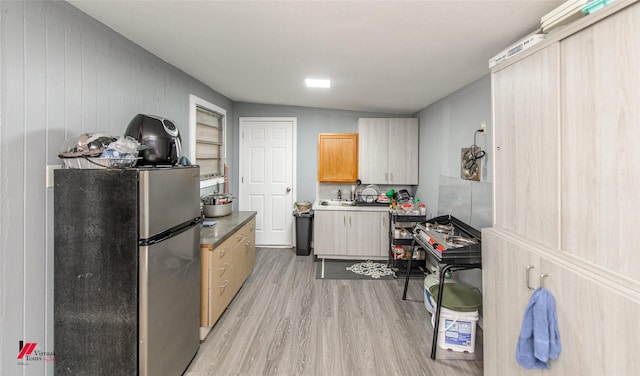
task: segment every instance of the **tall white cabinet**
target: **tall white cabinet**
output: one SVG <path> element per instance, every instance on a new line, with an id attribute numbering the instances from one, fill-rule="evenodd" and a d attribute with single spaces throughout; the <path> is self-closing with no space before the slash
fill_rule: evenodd
<path id="1" fill-rule="evenodd" d="M 640 333 L 640 255 L 636 233 L 640 230 L 640 168 L 633 166 L 640 139 L 640 4 L 636 1 L 619 0 L 563 29 L 549 35 L 544 42 L 495 67 L 492 71 L 494 118 L 494 226 L 483 231 L 483 267 L 484 373 L 488 375 L 634 375 L 640 368 L 640 358 L 635 354 Z M 542 284 L 555 296 L 563 352 L 548 370 L 526 371 L 515 362 L 515 351 L 524 310 L 533 289 Z"/>
<path id="2" fill-rule="evenodd" d="M 418 185 L 418 142 L 419 126 L 417 118 L 359 118 L 358 123 L 359 145 L 358 168 L 360 180 L 365 183 L 377 184 Z"/>

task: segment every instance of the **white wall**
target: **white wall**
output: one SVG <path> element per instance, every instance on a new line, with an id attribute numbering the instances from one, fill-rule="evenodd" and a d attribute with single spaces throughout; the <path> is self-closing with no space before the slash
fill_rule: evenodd
<path id="1" fill-rule="evenodd" d="M 183 136 L 183 145 L 188 146 L 189 93 L 227 109 L 229 118 L 233 117 L 231 101 L 142 49 L 65 2 L 59 1 L 1 1 L 0 20 L 1 45 L 0 50 L 1 115 L 0 120 L 0 242 L 0 375 L 53 375 L 53 364 L 42 361 L 28 361 L 29 365 L 18 365 L 18 341 L 35 342 L 37 351 L 53 351 L 53 188 L 45 188 L 45 166 L 61 164 L 57 156 L 61 144 L 68 137 L 84 132 L 103 131 L 116 135 L 122 134 L 131 118 L 138 113 L 151 113 L 175 120 Z"/>
<path id="2" fill-rule="evenodd" d="M 490 74 L 466 86 L 420 111 L 416 115 L 420 120 L 420 143 L 419 184 L 416 194 L 427 206 L 428 215 L 432 217 L 437 215 L 450 214 L 478 229 L 492 226 L 492 130 L 491 87 Z M 472 145 L 475 131 L 479 129 L 482 121 L 487 121 L 486 134 L 476 138 L 478 144 L 488 153 L 482 160 L 481 182 L 471 182 L 460 178 L 461 149 Z M 481 270 L 469 270 L 456 273 L 455 278 L 481 290 Z"/>
<path id="3" fill-rule="evenodd" d="M 492 198 L 491 193 L 492 173 L 492 134 L 491 89 L 490 74 L 466 86 L 422 110 L 416 114 L 420 122 L 419 186 L 416 195 L 426 204 L 429 215 L 449 214 L 451 209 L 457 211 L 460 220 L 471 224 L 478 229 L 491 226 L 491 215 Z M 472 146 L 474 139 L 474 132 L 479 129 L 482 121 L 487 121 L 487 130 L 485 135 L 478 134 L 476 138 L 477 145 L 486 151 L 486 157 L 482 159 L 481 182 L 471 182 L 460 178 L 461 149 Z M 448 197 L 443 208 L 439 198 L 443 196 Z"/>
<path id="4" fill-rule="evenodd" d="M 289 106 L 268 105 L 236 102 L 234 106 L 234 116 L 233 123 L 237 125 L 239 117 L 297 117 L 297 123 L 297 183 L 298 191 L 295 196 L 299 202 L 305 200 L 313 202 L 316 197 L 316 186 L 318 178 L 318 133 L 357 133 L 357 120 L 361 117 L 408 117 L 404 115 L 397 115 L 385 113 L 376 113 Z M 238 173 L 234 170 L 232 177 L 233 187 L 238 187 Z M 233 155 L 233 160 L 238 160 L 237 150 Z M 240 140 L 234 138 L 233 142 L 236 146 Z"/>

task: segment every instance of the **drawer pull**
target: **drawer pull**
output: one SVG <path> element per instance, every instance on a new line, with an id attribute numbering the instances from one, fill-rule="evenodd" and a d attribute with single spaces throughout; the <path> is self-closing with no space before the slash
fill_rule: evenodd
<path id="1" fill-rule="evenodd" d="M 229 283 L 229 280 L 225 280 L 224 284 L 221 286 L 219 286 L 220 290 L 220 294 L 221 293 L 225 290 Z"/>
<path id="2" fill-rule="evenodd" d="M 226 263 L 222 266 L 224 267 L 219 268 L 220 274 L 219 272 L 219 276 L 225 275 L 224 274 L 226 271 L 229 265 L 230 264 Z"/>
<path id="3" fill-rule="evenodd" d="M 220 260 L 223 256 L 224 257 L 228 250 L 228 248 L 224 247 L 226 248 L 221 249 L 220 252 Z"/>

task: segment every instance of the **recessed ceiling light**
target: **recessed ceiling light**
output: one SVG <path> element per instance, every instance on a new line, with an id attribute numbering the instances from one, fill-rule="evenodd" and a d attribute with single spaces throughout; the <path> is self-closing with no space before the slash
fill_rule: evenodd
<path id="1" fill-rule="evenodd" d="M 328 79 L 312 79 L 306 78 L 305 81 L 307 87 L 322 88 L 330 88 L 330 80 Z"/>

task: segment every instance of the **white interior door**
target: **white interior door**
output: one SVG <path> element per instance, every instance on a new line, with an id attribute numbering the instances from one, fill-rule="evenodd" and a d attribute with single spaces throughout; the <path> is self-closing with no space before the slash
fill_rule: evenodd
<path id="1" fill-rule="evenodd" d="M 257 211 L 256 224 L 256 246 L 276 246 L 289 247 L 293 245 L 293 219 L 292 212 L 296 195 L 294 174 L 295 170 L 295 146 L 297 118 L 240 118 L 239 125 L 240 132 L 239 161 L 240 180 L 239 189 L 239 210 Z"/>

